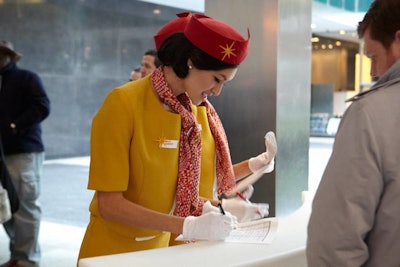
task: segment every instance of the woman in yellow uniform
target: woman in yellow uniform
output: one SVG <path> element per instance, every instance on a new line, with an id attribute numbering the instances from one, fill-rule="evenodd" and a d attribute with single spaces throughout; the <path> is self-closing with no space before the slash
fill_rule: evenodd
<path id="1" fill-rule="evenodd" d="M 215 196 L 234 190 L 236 179 L 272 164 L 276 149 L 273 145 L 267 152 L 233 166 L 231 162 L 227 140 L 223 127 L 212 105 L 208 102 L 207 97 L 220 94 L 223 85 L 233 79 L 239 65 L 245 58 L 248 52 L 249 40 L 242 37 L 235 29 L 220 21 L 201 15 L 186 14 L 177 29 L 166 24 L 167 34 L 155 39 L 162 65 L 150 75 L 112 90 L 93 119 L 91 138 L 91 158 L 88 188 L 96 191 L 90 206 L 90 220 L 80 250 L 79 258 L 113 254 L 169 246 L 171 233 L 182 234 L 185 239 L 224 240 L 235 226 L 237 209 L 229 209 L 224 217 L 214 205 L 218 205 Z M 246 204 L 238 209 L 259 213 L 256 205 Z"/>

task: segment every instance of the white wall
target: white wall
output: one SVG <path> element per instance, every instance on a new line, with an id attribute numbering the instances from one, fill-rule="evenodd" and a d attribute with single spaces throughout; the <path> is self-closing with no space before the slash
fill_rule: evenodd
<path id="1" fill-rule="evenodd" d="M 204 11 L 204 0 L 138 0 L 141 1 L 146 2 L 163 5 L 182 9 L 186 9 L 192 11 L 203 13 Z"/>

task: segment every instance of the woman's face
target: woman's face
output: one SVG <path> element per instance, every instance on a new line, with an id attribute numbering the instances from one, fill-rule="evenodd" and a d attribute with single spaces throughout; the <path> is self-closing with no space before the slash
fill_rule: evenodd
<path id="1" fill-rule="evenodd" d="M 207 99 L 207 97 L 215 95 L 216 97 L 222 92 L 222 88 L 225 84 L 233 79 L 237 72 L 237 68 L 218 70 L 200 70 L 189 64 L 193 68 L 189 69 L 189 73 L 187 77 L 183 80 L 185 91 L 191 100 L 193 104 L 198 105 Z"/>

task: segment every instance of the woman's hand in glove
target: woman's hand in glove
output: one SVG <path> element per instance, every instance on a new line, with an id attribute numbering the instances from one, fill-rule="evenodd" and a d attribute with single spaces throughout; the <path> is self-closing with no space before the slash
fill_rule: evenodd
<path id="1" fill-rule="evenodd" d="M 183 238 L 189 240 L 207 240 L 212 241 L 223 240 L 228 237 L 232 230 L 236 228 L 236 218 L 229 214 L 223 215 L 219 212 L 211 211 L 197 217 L 193 216 L 189 216 L 185 218 L 183 226 Z"/>
<path id="2" fill-rule="evenodd" d="M 262 169 L 264 173 L 272 172 L 274 169 L 274 160 L 277 150 L 277 145 L 275 135 L 272 131 L 269 131 L 265 136 L 265 140 L 266 152 L 262 153 L 259 155 L 255 157 L 250 158 L 248 163 L 249 167 L 249 168 L 253 173 L 258 171 Z"/>

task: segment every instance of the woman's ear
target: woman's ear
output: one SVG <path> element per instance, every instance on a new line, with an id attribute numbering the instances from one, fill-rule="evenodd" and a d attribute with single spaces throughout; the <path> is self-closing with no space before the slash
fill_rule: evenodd
<path id="1" fill-rule="evenodd" d="M 190 58 L 189 58 L 187 62 L 187 65 L 189 69 L 192 69 L 193 68 L 193 64 Z"/>

